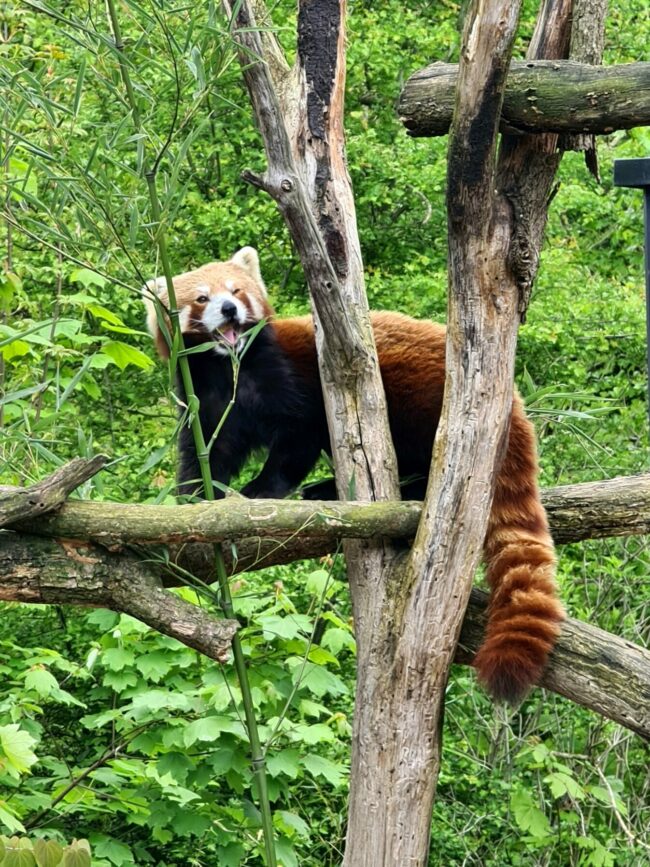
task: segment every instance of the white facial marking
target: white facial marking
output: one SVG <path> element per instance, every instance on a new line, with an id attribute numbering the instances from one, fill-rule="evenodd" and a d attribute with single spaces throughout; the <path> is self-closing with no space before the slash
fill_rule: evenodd
<path id="1" fill-rule="evenodd" d="M 197 295 L 205 294 L 209 295 L 210 291 L 210 286 L 206 284 L 200 284 L 195 287 L 197 288 L 196 289 Z"/>
<path id="2" fill-rule="evenodd" d="M 179 315 L 179 323 L 182 333 L 188 331 L 189 325 L 190 311 L 190 307 L 185 307 L 180 310 Z"/>
<path id="3" fill-rule="evenodd" d="M 258 298 L 255 295 L 251 294 L 248 297 L 250 306 L 252 311 L 252 315 L 251 317 L 252 321 L 259 322 L 263 318 L 264 312 L 263 308 Z"/>
<path id="4" fill-rule="evenodd" d="M 225 286 L 228 291 L 232 291 L 235 287 L 234 281 L 232 279 L 228 279 L 225 283 Z"/>
<path id="5" fill-rule="evenodd" d="M 241 326 L 247 321 L 247 312 L 246 308 L 241 301 L 229 294 L 224 293 L 220 293 L 211 297 L 209 302 L 205 307 L 202 317 L 202 321 L 203 325 L 207 331 L 212 332 L 221 328 L 230 323 Z M 235 304 L 236 312 L 234 317 L 225 316 L 222 312 L 222 306 L 227 303 Z"/>

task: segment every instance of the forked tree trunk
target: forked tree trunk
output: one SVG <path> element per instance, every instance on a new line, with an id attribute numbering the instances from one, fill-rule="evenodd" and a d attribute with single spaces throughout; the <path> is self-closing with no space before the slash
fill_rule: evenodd
<path id="1" fill-rule="evenodd" d="M 474 3 L 467 15 L 455 115 L 448 159 L 449 290 L 445 401 L 436 440 L 428 490 L 416 539 L 405 565 L 405 584 L 393 597 L 393 609 L 384 613 L 384 631 L 372 636 L 365 678 L 359 687 L 355 715 L 358 743 L 352 766 L 350 817 L 345 865 L 420 865 L 426 863 L 432 807 L 440 764 L 442 714 L 448 674 L 486 529 L 492 494 L 493 471 L 504 445 L 512 395 L 513 366 L 518 320 L 519 292 L 507 265 L 511 234 L 510 210 L 505 199 L 493 195 L 496 137 L 503 93 L 519 11 L 518 2 Z"/>
<path id="2" fill-rule="evenodd" d="M 515 143 L 506 139 L 497 171 L 496 142 L 502 99 L 520 3 L 507 0 L 475 0 L 467 15 L 449 160 L 450 292 L 447 345 L 447 385 L 427 496 L 412 552 L 399 557 L 387 542 L 348 543 L 346 548 L 358 646 L 358 668 L 348 831 L 344 863 L 347 867 L 424 864 L 427 859 L 431 811 L 440 761 L 440 733 L 445 686 L 487 525 L 494 469 L 504 445 L 512 391 L 512 371 L 519 315 L 524 313 L 537 266 L 549 193 L 557 163 L 555 136 Z M 263 2 L 224 2 L 241 52 L 242 67 L 266 150 L 269 165 L 264 177 L 244 176 L 274 197 L 287 222 L 307 276 L 317 324 L 317 345 L 340 496 L 347 496 L 352 478 L 358 499 L 391 497 L 397 494 L 394 456 L 390 447 L 384 402 L 367 314 L 353 204 L 344 159 L 342 112 L 344 75 L 344 0 L 321 3 L 299 1 L 297 61 L 291 70 L 271 32 L 255 32 L 256 24 L 271 24 Z M 568 46 L 570 1 L 546 2 L 543 7 L 529 55 L 536 57 L 561 57 Z"/>

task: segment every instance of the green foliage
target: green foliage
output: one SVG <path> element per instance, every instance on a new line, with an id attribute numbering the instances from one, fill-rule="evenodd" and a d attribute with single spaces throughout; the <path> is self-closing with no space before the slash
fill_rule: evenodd
<path id="1" fill-rule="evenodd" d="M 249 797 L 252 776 L 239 687 L 230 666 L 219 669 L 194 652 L 124 616 L 102 611 L 76 617 L 68 630 L 78 636 L 77 665 L 55 651 L 15 646 L 6 640 L 3 655 L 12 662 L 5 672 L 0 718 L 17 720 L 0 726 L 2 758 L 0 786 L 12 785 L 12 800 L 0 804 L 0 821 L 13 833 L 23 830 L 37 811 L 48 830 L 83 831 L 92 843 L 94 857 L 117 865 L 133 863 L 181 864 L 189 845 L 206 860 L 231 857 L 226 853 L 259 853 L 259 816 Z M 354 647 L 350 622 L 336 615 L 337 599 L 344 589 L 343 581 L 321 570 L 279 568 L 238 581 L 234 603 L 245 619 L 244 648 L 249 659 L 253 694 L 265 748 L 276 833 L 288 863 L 304 863 L 294 850 L 310 845 L 330 821 L 341 824 L 330 803 L 343 795 L 346 779 Z M 314 628 L 323 632 L 323 645 L 330 631 L 346 633 L 346 648 L 336 656 L 313 642 Z M 30 786 L 20 789 L 11 784 L 29 773 Z M 188 600 L 196 599 L 191 591 L 179 590 Z M 315 807 L 322 818 L 313 821 Z"/>
<path id="2" fill-rule="evenodd" d="M 91 867 L 91 853 L 89 844 L 87 840 L 75 840 L 71 844 L 64 846 L 54 840 L 35 839 L 14 837 L 0 837 L 0 867 Z"/>
<path id="3" fill-rule="evenodd" d="M 168 501 L 173 493 L 175 409 L 169 402 L 170 383 L 144 334 L 140 286 L 159 271 L 147 194 L 138 175 L 145 145 L 133 132 L 104 18 L 77 0 L 46 15 L 28 4 L 2 7 L 0 199 L 4 217 L 0 303 L 1 481 L 9 484 L 39 479 L 70 455 L 106 452 L 115 458 L 111 468 L 81 490 L 82 496 L 144 502 Z M 9 834 L 35 834 L 32 851 L 83 835 L 91 841 L 93 865 L 260 864 L 261 838 L 239 690 L 230 667 L 216 668 L 189 650 L 124 616 L 6 605 L 0 628 L 0 826 Z M 632 130 L 599 140 L 602 185 L 589 177 L 578 154 L 565 156 L 532 306 L 520 340 L 518 382 L 539 430 L 543 483 L 571 482 L 635 472 L 647 464 L 647 438 L 641 196 L 612 186 L 612 160 L 650 152 L 648 130 Z M 609 865 L 642 867 L 648 853 L 647 754 L 638 739 L 562 699 L 535 693 L 509 719 L 492 707 L 466 670 L 457 670 L 448 690 L 443 765 L 435 811 L 431 865 Z M 163 216 L 174 267 L 179 271 L 227 256 L 245 243 L 257 245 L 279 314 L 303 313 L 308 306 L 300 268 L 273 203 L 240 181 L 241 168 L 263 169 L 264 158 L 239 79 L 226 23 L 213 3 L 170 9 L 128 1 L 120 5 L 140 110 L 157 152 Z M 355 651 L 342 565 L 299 565 L 273 569 L 232 582 L 266 754 L 280 862 L 318 867 L 341 863 Z M 348 150 L 371 305 L 443 320 L 446 288 L 445 140 L 410 140 L 395 119 L 394 106 L 401 80 L 428 61 L 457 59 L 462 4 L 353 0 L 349 23 Z M 560 553 L 561 592 L 571 613 L 641 643 L 647 642 L 650 592 L 646 541 L 631 538 L 566 546 Z M 607 63 L 646 59 L 648 38 L 642 0 L 611 2 L 606 47 Z M 273 13 L 290 47 L 294 5 L 282 0 Z M 535 8 L 526 2 L 518 52 L 531 32 Z M 35 859 L 25 843 L 17 859 Z"/>

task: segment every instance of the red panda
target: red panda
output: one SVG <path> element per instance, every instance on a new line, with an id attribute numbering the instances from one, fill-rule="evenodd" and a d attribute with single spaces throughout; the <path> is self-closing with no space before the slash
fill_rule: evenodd
<path id="1" fill-rule="evenodd" d="M 195 390 L 200 400 L 200 418 L 206 442 L 210 439 L 233 393 L 232 352 L 242 354 L 234 406 L 210 452 L 212 479 L 227 486 L 254 449 L 268 447 L 268 457 L 260 474 L 242 489 L 247 497 L 284 497 L 301 484 L 323 451 L 331 451 L 319 376 L 313 324 L 310 316 L 274 320 L 254 248 L 244 247 L 227 262 L 209 264 L 173 278 L 180 320 L 186 347 L 212 342 L 212 350 L 188 354 Z M 537 484 L 536 442 L 532 426 L 524 414 L 521 400 L 515 392 L 511 413 L 508 448 L 497 476 L 484 550 L 491 595 L 485 641 L 473 661 L 480 680 L 494 697 L 517 703 L 540 677 L 564 615 L 556 594 L 554 549 Z M 403 490 L 407 498 L 423 498 L 435 434 L 441 410 L 445 375 L 445 328 L 394 312 L 378 312 L 371 315 L 388 408 L 389 420 L 401 477 L 412 477 Z M 185 427 L 180 438 L 179 488 L 183 493 L 200 493 L 199 469 L 191 434 Z M 164 305 L 168 302 L 165 286 L 149 282 L 145 292 L 149 328 L 162 358 L 169 356 L 151 293 L 155 291 Z M 332 499 L 337 495 L 331 481 L 304 488 L 303 497 Z M 269 320 L 249 343 L 250 330 L 263 319 Z"/>

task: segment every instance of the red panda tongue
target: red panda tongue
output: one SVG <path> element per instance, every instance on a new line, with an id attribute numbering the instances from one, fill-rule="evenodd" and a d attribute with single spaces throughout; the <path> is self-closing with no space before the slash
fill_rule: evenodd
<path id="1" fill-rule="evenodd" d="M 230 327 L 220 332 L 221 337 L 223 337 L 226 342 L 232 346 L 236 345 L 238 338 L 238 333 L 234 328 Z"/>

